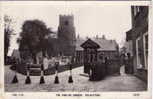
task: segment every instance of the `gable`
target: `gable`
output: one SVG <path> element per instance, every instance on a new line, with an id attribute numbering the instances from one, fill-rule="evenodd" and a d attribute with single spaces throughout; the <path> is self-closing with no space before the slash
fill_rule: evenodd
<path id="1" fill-rule="evenodd" d="M 95 42 L 90 39 L 88 39 L 88 40 L 84 42 L 84 43 L 80 45 L 82 48 L 92 48 L 97 49 L 101 47 Z"/>

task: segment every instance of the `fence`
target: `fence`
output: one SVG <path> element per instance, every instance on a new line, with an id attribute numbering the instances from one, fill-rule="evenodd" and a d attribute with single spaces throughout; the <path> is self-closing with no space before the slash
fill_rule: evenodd
<path id="1" fill-rule="evenodd" d="M 31 84 L 30 71 L 34 69 L 34 70 L 37 69 L 40 71 L 40 82 L 38 83 L 43 84 L 45 83 L 44 74 L 44 67 L 42 63 L 41 65 L 35 64 L 26 64 L 26 75 L 25 84 Z M 59 84 L 58 71 L 59 65 L 58 61 L 55 65 L 55 79 L 54 83 L 57 84 Z M 73 83 L 72 72 L 72 65 L 70 64 L 68 64 L 69 68 L 70 74 L 68 81 L 68 83 Z M 12 83 L 18 83 L 19 81 L 18 82 L 17 72 L 16 74 L 17 66 L 16 68 L 17 64 L 14 68 L 15 71 L 15 75 L 12 81 Z"/>

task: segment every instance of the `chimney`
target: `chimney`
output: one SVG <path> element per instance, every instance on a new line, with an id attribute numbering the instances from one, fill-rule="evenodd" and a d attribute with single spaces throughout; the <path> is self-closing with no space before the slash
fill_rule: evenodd
<path id="1" fill-rule="evenodd" d="M 89 39 L 88 35 L 87 37 L 86 35 L 86 39 Z"/>
<path id="2" fill-rule="evenodd" d="M 136 11 L 135 12 L 136 7 L 135 6 L 131 6 L 131 19 L 132 27 L 134 27 L 134 19 Z"/>
<path id="3" fill-rule="evenodd" d="M 98 39 L 98 35 L 96 35 L 96 39 Z"/>
<path id="4" fill-rule="evenodd" d="M 110 41 L 112 44 L 114 40 L 110 40 Z"/>
<path id="5" fill-rule="evenodd" d="M 81 38 L 80 37 L 79 33 L 77 36 L 77 39 Z"/>
<path id="6" fill-rule="evenodd" d="M 102 34 L 102 39 L 106 39 L 104 34 L 103 36 Z"/>

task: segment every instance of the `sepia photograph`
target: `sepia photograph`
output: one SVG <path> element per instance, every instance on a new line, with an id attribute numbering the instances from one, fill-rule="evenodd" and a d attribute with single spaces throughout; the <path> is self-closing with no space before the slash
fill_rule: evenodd
<path id="1" fill-rule="evenodd" d="M 149 16 L 149 5 L 102 5 L 87 3 L 79 4 L 69 3 L 65 3 L 60 4 L 56 3 L 48 4 L 9 4 L 3 5 L 4 35 L 4 91 L 7 92 L 147 92 L 148 88 L 148 55 L 149 51 L 148 42 L 149 34 L 148 30 Z"/>

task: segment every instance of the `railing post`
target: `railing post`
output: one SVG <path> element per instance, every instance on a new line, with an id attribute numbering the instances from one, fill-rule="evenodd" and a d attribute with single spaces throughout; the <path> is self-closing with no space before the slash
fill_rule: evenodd
<path id="1" fill-rule="evenodd" d="M 27 64 L 27 68 L 26 72 L 27 70 L 26 77 L 25 84 L 31 84 L 30 73 L 30 64 Z"/>
<path id="2" fill-rule="evenodd" d="M 69 68 L 70 72 L 70 74 L 69 78 L 68 83 L 73 83 L 72 72 L 72 64 L 68 63 Z"/>
<path id="3" fill-rule="evenodd" d="M 59 84 L 58 72 L 59 62 L 56 62 L 55 65 L 55 73 L 56 77 L 55 75 L 55 81 L 54 82 L 55 84 Z"/>
<path id="4" fill-rule="evenodd" d="M 12 83 L 18 83 L 17 72 L 16 73 L 17 67 L 16 61 L 14 65 L 15 67 L 15 75 L 12 81 Z"/>
<path id="5" fill-rule="evenodd" d="M 45 83 L 44 76 L 44 67 L 42 63 L 41 66 L 41 71 L 40 80 L 40 84 L 44 84 Z"/>

